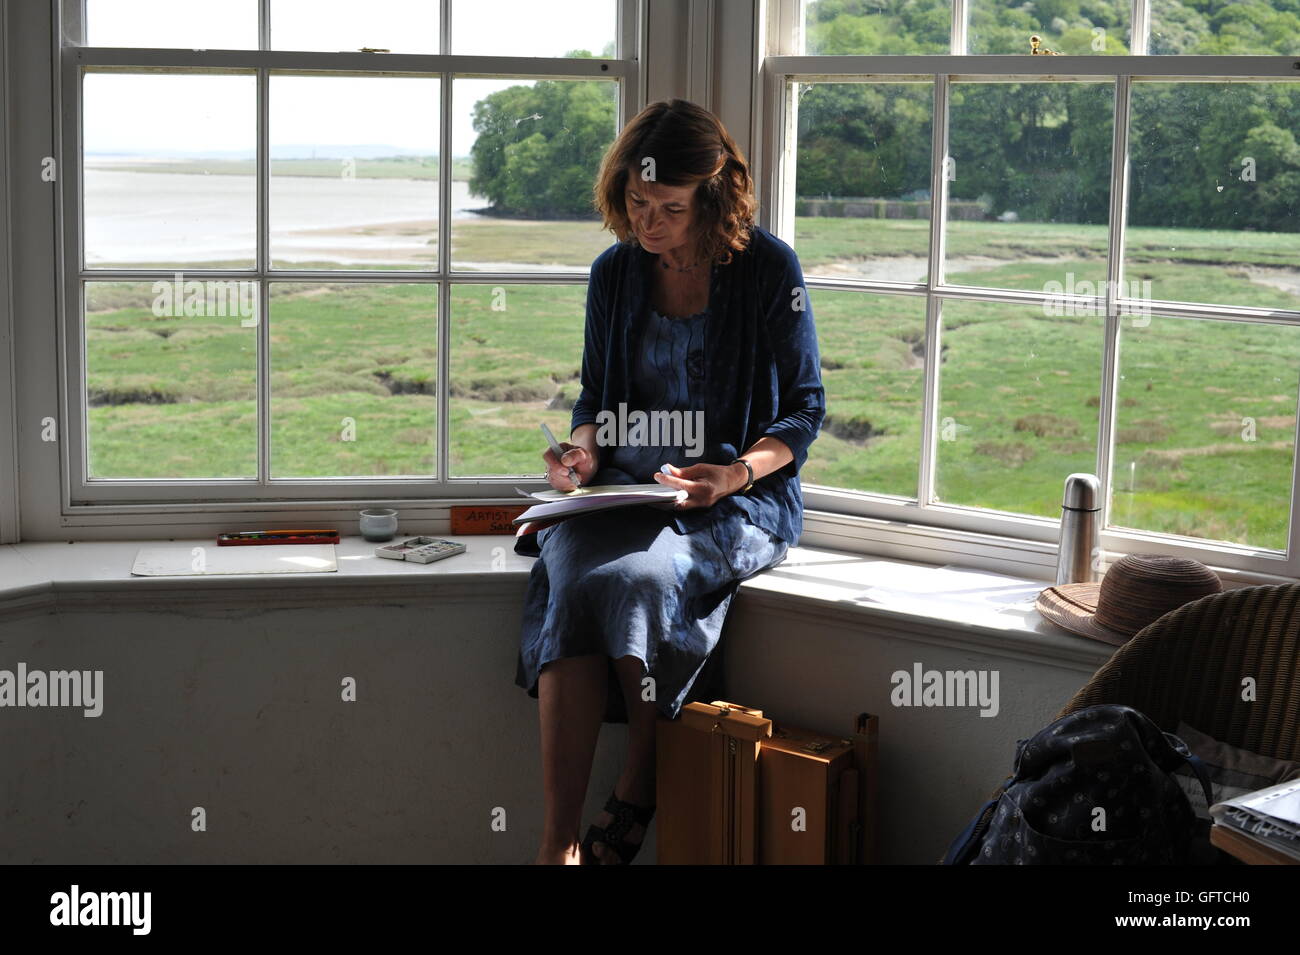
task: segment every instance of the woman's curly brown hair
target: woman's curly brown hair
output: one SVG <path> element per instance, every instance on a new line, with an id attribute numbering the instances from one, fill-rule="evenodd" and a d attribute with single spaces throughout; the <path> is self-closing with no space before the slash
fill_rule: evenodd
<path id="1" fill-rule="evenodd" d="M 715 115 L 688 100 L 674 99 L 650 104 L 626 125 L 604 156 L 594 188 L 595 206 L 603 218 L 603 227 L 613 232 L 619 240 L 639 247 L 625 207 L 625 189 L 629 172 L 648 168 L 642 160 L 653 159 L 654 181 L 671 187 L 695 185 L 695 227 L 700 233 L 700 251 L 707 260 L 728 265 L 734 252 L 746 249 L 757 206 L 748 165 L 727 130 Z"/>

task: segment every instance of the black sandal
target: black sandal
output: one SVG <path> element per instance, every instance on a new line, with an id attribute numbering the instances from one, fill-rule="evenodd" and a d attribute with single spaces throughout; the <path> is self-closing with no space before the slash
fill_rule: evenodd
<path id="1" fill-rule="evenodd" d="M 603 864 L 594 854 L 593 843 L 599 842 L 616 853 L 623 864 L 630 864 L 640 850 L 656 807 L 643 807 L 618 799 L 612 792 L 603 809 L 614 818 L 611 823 L 604 828 L 591 824 L 581 845 L 582 864 Z M 625 841 L 625 836 L 635 824 L 641 825 L 645 831 L 641 843 Z"/>

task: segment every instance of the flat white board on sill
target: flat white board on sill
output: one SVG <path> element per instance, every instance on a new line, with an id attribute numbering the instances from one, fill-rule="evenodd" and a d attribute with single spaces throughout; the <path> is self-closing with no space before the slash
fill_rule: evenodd
<path id="1" fill-rule="evenodd" d="M 151 547 L 141 548 L 137 553 L 132 570 L 132 575 L 149 576 L 192 576 L 250 574 L 329 573 L 338 570 L 334 544 L 300 544 L 220 546 L 206 545 Z"/>
<path id="2" fill-rule="evenodd" d="M 1038 595 L 1051 584 L 1041 581 L 1032 581 L 955 565 L 947 565 L 937 568 L 928 568 L 919 574 L 903 568 L 896 580 L 868 588 L 857 596 L 856 600 L 895 606 L 917 612 L 932 612 L 936 606 L 947 605 L 954 609 L 976 607 L 996 612 L 1027 614 L 1035 608 Z"/>

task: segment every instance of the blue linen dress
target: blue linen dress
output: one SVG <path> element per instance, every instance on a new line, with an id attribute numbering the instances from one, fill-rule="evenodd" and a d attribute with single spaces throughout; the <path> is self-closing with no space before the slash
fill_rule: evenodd
<path id="1" fill-rule="evenodd" d="M 720 637 L 725 617 L 739 582 L 783 561 L 789 547 L 784 540 L 753 524 L 730 495 L 706 510 L 709 517 L 687 533 L 677 531 L 671 510 L 642 506 L 588 514 L 546 527 L 536 534 L 540 555 L 531 570 L 525 604 L 516 683 L 536 699 L 538 675 L 547 662 L 595 652 L 616 659 L 632 654 L 642 661 L 642 674 L 654 678 L 654 700 L 665 717 L 675 718 L 704 670 Z M 633 374 L 636 407 L 645 411 L 703 412 L 704 327 L 709 310 L 681 319 L 664 317 L 652 308 Z M 619 446 L 588 483 L 655 483 L 653 475 L 666 462 L 682 468 L 696 462 L 683 446 Z M 627 722 L 625 701 L 611 661 L 604 723 Z M 716 672 L 702 680 L 701 692 L 720 693 Z"/>

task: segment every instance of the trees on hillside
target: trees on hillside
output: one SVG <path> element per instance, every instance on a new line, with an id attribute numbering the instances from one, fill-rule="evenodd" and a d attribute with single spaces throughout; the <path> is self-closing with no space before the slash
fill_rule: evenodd
<path id="1" fill-rule="evenodd" d="M 1130 223 L 1290 230 L 1300 215 L 1300 87 L 1279 83 L 1135 84 L 1131 131 Z M 1101 223 L 1107 221 L 1113 87 L 1104 83 L 958 83 L 952 87 L 950 152 L 957 164 L 950 195 L 986 203 L 993 215 L 1013 210 L 1021 220 Z M 475 105 L 472 192 L 486 196 L 499 214 L 537 218 L 589 217 L 593 214 L 590 185 L 615 131 L 615 85 L 601 82 L 542 81 L 493 93 Z M 796 194 L 892 198 L 927 191 L 930 184 L 931 93 L 928 84 L 832 83 L 800 87 Z M 1026 53 L 1031 32 L 1058 52 L 1101 55 L 1127 53 L 1129 0 L 1029 0 L 1019 6 L 975 3 L 969 28 L 972 53 Z M 1152 50 L 1161 53 L 1296 53 L 1300 26 L 1300 0 L 1153 0 Z M 930 54 L 948 51 L 950 0 L 819 0 L 809 8 L 806 41 L 809 52 L 828 54 Z"/>
<path id="2" fill-rule="evenodd" d="M 473 126 L 478 135 L 471 152 L 474 170 L 469 186 L 473 193 L 487 197 L 499 214 L 528 218 L 569 218 L 593 216 L 591 185 L 600 161 L 616 130 L 616 88 L 614 83 L 582 81 L 538 81 L 530 86 L 514 86 L 489 95 L 474 105 Z M 573 51 L 568 56 L 591 56 L 585 51 Z"/>
<path id="3" fill-rule="evenodd" d="M 1274 83 L 1198 84 L 1141 84 L 1136 87 L 1131 130 L 1131 225 L 1176 223 L 1190 227 L 1291 229 L 1300 214 L 1300 161 L 1293 131 L 1300 130 L 1300 91 L 1295 84 Z M 956 199 L 985 199 L 992 214 L 1014 210 L 1021 220 L 1104 223 L 1107 218 L 1113 100 L 1105 83 L 962 83 L 952 86 L 950 152 L 957 163 L 949 194 Z M 927 86 L 882 84 L 819 84 L 800 88 L 796 193 L 802 195 L 894 197 L 929 187 L 931 97 Z M 1152 47 L 1158 53 L 1295 53 L 1300 34 L 1300 0 L 1154 0 Z M 1129 0 L 1032 0 L 1018 7 L 974 4 L 969 30 L 972 53 L 1027 53 L 1029 34 L 1039 34 L 1050 49 L 1069 54 L 1126 53 Z M 899 54 L 948 52 L 949 0 L 820 0 L 811 7 L 805 42 L 809 51 L 821 54 Z"/>

